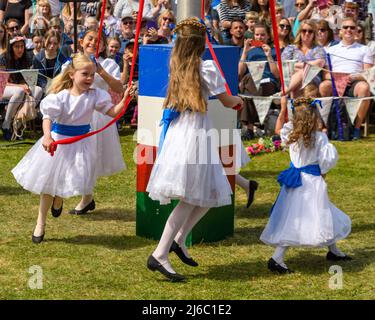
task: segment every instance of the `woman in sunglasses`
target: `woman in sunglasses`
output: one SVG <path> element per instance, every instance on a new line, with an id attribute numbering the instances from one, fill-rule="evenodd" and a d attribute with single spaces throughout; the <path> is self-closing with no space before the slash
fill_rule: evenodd
<path id="1" fill-rule="evenodd" d="M 339 41 L 335 40 L 334 39 L 334 35 L 333 30 L 329 27 L 329 23 L 325 20 L 320 20 L 317 24 L 317 40 L 318 44 L 325 48 L 338 44 Z"/>
<path id="2" fill-rule="evenodd" d="M 31 18 L 29 9 L 32 8 L 32 0 L 8 0 L 6 1 L 0 1 L 0 21 L 6 22 L 10 19 L 16 19 L 19 23 L 20 28 L 20 32 L 25 35 L 29 32 L 30 17 Z"/>
<path id="3" fill-rule="evenodd" d="M 291 29 L 291 24 L 288 19 L 289 18 L 283 17 L 281 17 L 278 26 L 278 35 L 281 52 L 283 52 L 284 48 L 285 48 L 293 42 L 293 37 Z"/>
<path id="4" fill-rule="evenodd" d="M 310 20 L 306 20 L 301 23 L 300 28 L 295 39 L 294 44 L 285 48 L 282 54 L 282 60 L 298 60 L 295 64 L 295 73 L 292 75 L 289 87 L 286 91 L 286 95 L 290 93 L 292 98 L 297 98 L 300 94 L 300 89 L 302 84 L 304 67 L 306 63 L 317 66 L 324 67 L 326 55 L 324 48 L 317 43 L 316 26 L 314 22 Z M 319 75 L 313 79 L 317 86 L 320 81 Z"/>

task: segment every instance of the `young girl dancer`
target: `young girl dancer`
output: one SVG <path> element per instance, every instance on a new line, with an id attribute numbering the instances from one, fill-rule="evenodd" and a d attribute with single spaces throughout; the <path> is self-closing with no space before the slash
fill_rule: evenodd
<path id="1" fill-rule="evenodd" d="M 276 247 L 274 254 L 268 262 L 268 268 L 272 271 L 276 271 L 280 273 L 289 273 L 294 272 L 287 267 L 284 261 L 285 252 L 290 247 L 318 247 L 327 246 L 329 250 L 326 259 L 331 260 L 348 260 L 352 259 L 340 251 L 336 246 L 336 242 L 347 237 L 351 230 L 351 221 L 349 217 L 337 208 L 329 201 L 326 184 L 324 177 L 329 170 L 334 167 L 338 159 L 336 148 L 329 142 L 325 133 L 318 131 L 321 122 L 318 109 L 320 101 L 302 98 L 296 99 L 293 103 L 293 120 L 283 125 L 285 117 L 287 100 L 283 96 L 282 101 L 282 109 L 276 127 L 276 132 L 280 134 L 282 141 L 289 146 L 291 162 L 290 168 L 282 172 L 278 178 L 281 188 L 279 195 L 271 211 L 271 215 L 268 223 L 260 238 L 265 243 Z"/>
<path id="2" fill-rule="evenodd" d="M 123 99 L 118 105 L 113 106 L 110 95 L 104 90 L 91 88 L 96 70 L 95 64 L 86 56 L 82 54 L 73 56 L 72 62 L 52 81 L 48 96 L 41 102 L 40 107 L 43 117 L 43 136 L 28 152 L 12 171 L 18 183 L 27 190 L 40 195 L 40 203 L 38 219 L 32 238 L 33 243 L 39 243 L 43 241 L 45 230 L 47 212 L 50 208 L 54 217 L 60 216 L 62 209 L 62 198 L 85 194 L 91 194 L 96 180 L 95 168 L 96 156 L 95 140 L 91 137 L 84 139 L 72 144 L 58 146 L 54 156 L 49 155 L 50 146 L 53 141 L 83 134 L 90 131 L 90 123 L 94 110 L 112 117 L 116 116 L 121 110 L 128 94 L 128 89 Z M 52 208 L 53 202 L 59 202 L 60 207 Z"/>
<path id="3" fill-rule="evenodd" d="M 216 95 L 223 105 L 230 108 L 243 104 L 242 98 L 230 96 L 226 93 L 225 83 L 213 61 L 202 61 L 201 56 L 205 49 L 205 39 L 206 27 L 195 18 L 189 18 L 180 22 L 175 29 L 177 37 L 170 61 L 170 78 L 168 92 L 164 105 L 165 109 L 163 115 L 164 127 L 168 127 L 168 120 L 171 120 L 163 145 L 159 147 L 159 154 L 153 167 L 147 189 L 151 198 L 163 204 L 169 203 L 171 199 L 180 199 L 179 203 L 172 212 L 167 221 L 159 243 L 155 251 L 148 257 L 147 266 L 152 271 L 157 270 L 173 281 L 183 281 L 185 277 L 175 272 L 168 259 L 169 251 L 175 251 L 183 262 L 193 266 L 198 265 L 189 255 L 185 246 L 186 237 L 199 220 L 206 214 L 209 208 L 227 205 L 231 203 L 231 188 L 220 161 L 217 145 L 209 139 L 208 135 L 212 125 L 207 113 L 207 105 L 208 97 Z M 207 155 L 209 145 L 213 146 L 205 161 L 196 161 L 202 154 Z"/>
<path id="4" fill-rule="evenodd" d="M 115 124 L 107 129 L 101 134 L 95 136 L 97 148 L 96 176 L 108 176 L 121 171 L 125 168 L 118 131 Z M 102 89 L 107 91 L 111 90 L 121 94 L 123 93 L 123 86 L 120 80 L 120 69 L 116 62 L 112 59 L 106 58 L 106 38 L 102 32 L 99 51 L 100 56 L 97 62 L 95 77 L 92 87 Z M 98 42 L 98 32 L 95 30 L 87 30 L 80 42 L 84 54 L 89 57 L 95 55 Z M 91 210 L 95 210 L 95 202 L 93 198 L 93 193 L 88 194 L 84 194 L 76 207 L 68 212 L 72 214 L 84 214 Z M 91 123 L 92 130 L 96 130 L 102 128 L 112 119 L 104 114 L 94 111 Z"/>

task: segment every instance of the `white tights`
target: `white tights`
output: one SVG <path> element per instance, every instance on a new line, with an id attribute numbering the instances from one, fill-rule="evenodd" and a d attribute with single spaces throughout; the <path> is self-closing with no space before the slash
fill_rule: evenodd
<path id="1" fill-rule="evenodd" d="M 187 235 L 201 218 L 206 214 L 209 209 L 192 205 L 182 201 L 181 200 L 172 212 L 167 221 L 161 238 L 157 247 L 153 253 L 153 257 L 159 261 L 168 272 L 175 273 L 168 259 L 169 251 L 174 239 L 176 239 L 176 241 L 187 254 L 185 243 Z"/>
<path id="2" fill-rule="evenodd" d="M 48 213 L 53 203 L 55 208 L 55 209 L 59 209 L 61 207 L 62 203 L 62 198 L 57 196 L 54 198 L 53 196 L 46 194 L 41 194 L 40 197 L 40 201 L 39 212 L 37 220 L 37 224 L 34 231 L 34 236 L 40 236 L 44 234 L 47 216 Z"/>

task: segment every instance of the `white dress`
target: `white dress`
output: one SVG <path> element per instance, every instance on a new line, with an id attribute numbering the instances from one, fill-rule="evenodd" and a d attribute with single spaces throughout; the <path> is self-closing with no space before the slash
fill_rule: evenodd
<path id="1" fill-rule="evenodd" d="M 296 246 L 317 247 L 328 246 L 348 236 L 351 230 L 351 221 L 349 217 L 331 203 L 328 197 L 327 185 L 322 176 L 316 176 L 301 172 L 302 186 L 295 188 L 289 188 L 282 186 L 278 197 L 275 203 L 268 223 L 260 238 L 264 243 L 274 246 Z M 313 164 L 319 164 L 322 175 L 326 173 L 335 166 L 338 159 L 338 154 L 335 147 L 329 142 L 326 134 L 320 132 L 316 132 L 315 146 L 306 149 L 302 144 L 295 143 L 291 144 L 289 148 L 291 161 L 297 169 L 298 168 Z M 292 122 L 287 122 L 281 131 L 281 139 L 285 143 L 293 127 Z"/>
<path id="2" fill-rule="evenodd" d="M 63 145 L 59 144 L 53 157 L 43 148 L 42 143 L 43 138 L 39 139 L 12 171 L 13 174 L 18 183 L 25 189 L 36 194 L 48 194 L 54 196 L 59 196 L 64 198 L 79 195 L 83 195 L 92 194 L 96 180 L 95 167 L 96 156 L 95 139 L 90 137 L 71 144 Z M 94 110 L 105 113 L 113 106 L 110 95 L 105 91 L 98 89 L 91 89 L 78 96 L 73 96 L 66 89 L 56 94 L 50 94 L 43 99 L 40 104 L 40 108 L 43 115 L 43 119 L 49 119 L 53 122 L 68 125 L 85 125 L 90 123 Z M 58 140 L 70 137 L 52 132 L 51 132 L 53 140 Z"/>
<path id="3" fill-rule="evenodd" d="M 120 140 L 116 124 L 114 124 L 95 136 L 97 143 L 97 176 L 109 176 L 125 169 L 125 165 L 121 148 Z M 116 62 L 112 59 L 105 59 L 99 58 L 100 63 L 107 73 L 108 73 L 116 79 L 120 81 L 120 69 Z M 92 130 L 100 129 L 110 122 L 113 118 L 99 112 L 94 112 L 91 124 Z M 108 91 L 109 87 L 107 83 L 97 74 L 95 74 L 95 79 L 92 88 L 99 88 Z"/>
<path id="4" fill-rule="evenodd" d="M 173 199 L 179 199 L 190 204 L 203 207 L 218 207 L 231 204 L 231 197 L 232 191 L 219 158 L 218 140 L 210 139 L 210 131 L 212 124 L 207 113 L 186 111 L 181 113 L 177 119 L 172 121 L 165 137 L 164 143 L 153 167 L 148 185 L 146 189 L 151 199 L 160 201 L 161 204 L 168 204 Z M 203 61 L 200 66 L 205 98 L 226 92 L 225 81 L 221 76 L 213 61 Z"/>

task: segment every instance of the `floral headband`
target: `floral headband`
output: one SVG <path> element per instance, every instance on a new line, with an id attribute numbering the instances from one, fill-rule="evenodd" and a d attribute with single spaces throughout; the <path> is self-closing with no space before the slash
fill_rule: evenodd
<path id="1" fill-rule="evenodd" d="M 10 44 L 12 44 L 19 41 L 26 41 L 26 38 L 23 36 L 17 36 L 15 37 L 10 40 L 9 41 Z"/>
<path id="2" fill-rule="evenodd" d="M 291 108 L 293 112 L 295 111 L 295 107 L 299 107 L 305 104 L 307 104 L 311 107 L 317 109 L 317 108 L 319 105 L 321 109 L 323 108 L 321 100 L 317 99 L 303 98 L 301 98 L 297 100 L 291 99 Z"/>
<path id="3" fill-rule="evenodd" d="M 201 31 L 206 32 L 207 28 L 206 28 L 205 24 L 196 19 L 192 18 L 188 18 L 188 19 L 183 20 L 177 24 L 177 25 L 174 30 L 174 34 L 175 33 L 184 26 L 188 26 L 187 25 L 196 27 L 201 30 Z"/>

